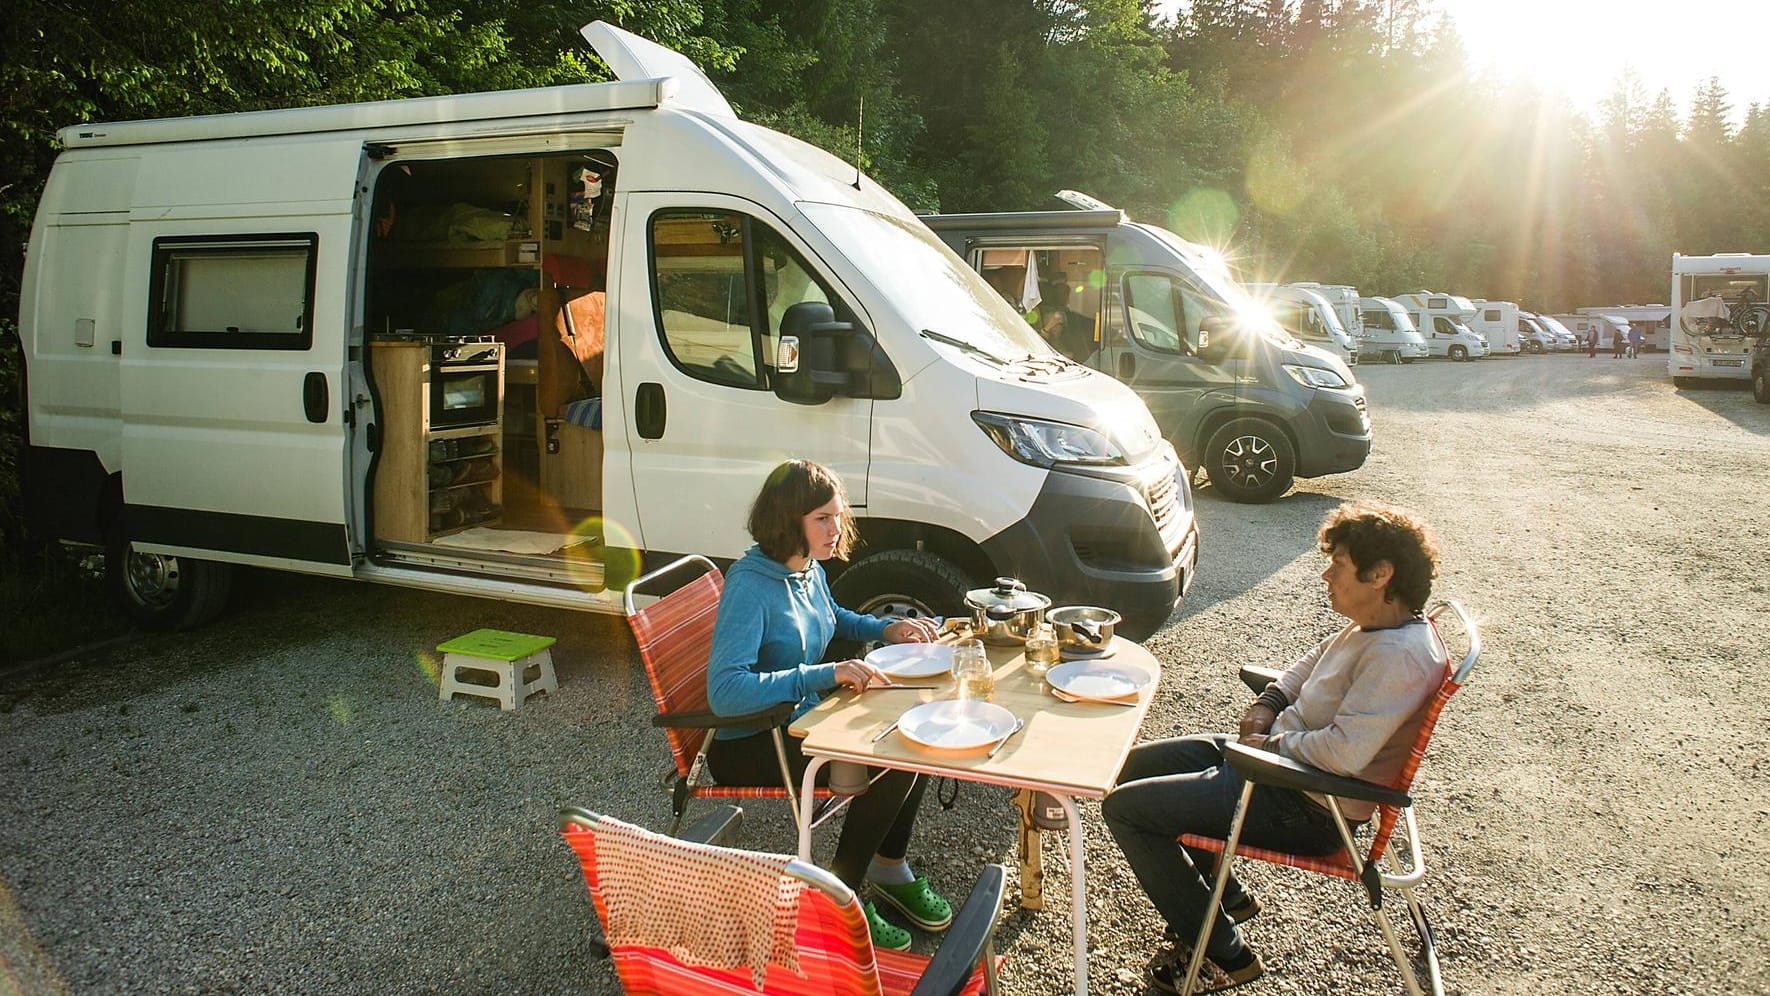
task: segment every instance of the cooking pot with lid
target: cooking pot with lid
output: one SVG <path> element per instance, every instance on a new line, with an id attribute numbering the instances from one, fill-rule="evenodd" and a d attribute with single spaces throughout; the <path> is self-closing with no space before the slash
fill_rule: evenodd
<path id="1" fill-rule="evenodd" d="M 1043 594 L 1028 591 L 1023 583 L 1016 578 L 998 577 L 993 588 L 979 588 L 966 593 L 965 603 L 972 610 L 974 628 L 986 644 L 1002 646 L 1021 646 L 1030 637 L 1052 600 Z"/>

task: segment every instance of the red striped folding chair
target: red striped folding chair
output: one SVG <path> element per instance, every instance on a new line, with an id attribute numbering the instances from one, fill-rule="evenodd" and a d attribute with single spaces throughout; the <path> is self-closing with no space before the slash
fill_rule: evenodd
<path id="1" fill-rule="evenodd" d="M 1232 742 L 1226 745 L 1226 761 L 1246 780 L 1226 841 L 1187 833 L 1179 838 L 1185 846 L 1221 853 L 1210 903 L 1215 908 L 1222 900 L 1233 858 L 1252 858 L 1363 884 L 1374 919 L 1411 995 L 1424 995 L 1395 927 L 1382 905 L 1383 888 L 1395 889 L 1402 895 L 1418 932 L 1432 993 L 1442 996 L 1443 986 L 1432 928 L 1416 890 L 1427 873 L 1409 790 L 1443 707 L 1469 676 L 1480 654 L 1481 642 L 1477 625 L 1460 604 L 1452 600 L 1435 605 L 1428 616 L 1441 648 L 1445 645 L 1439 623 L 1447 608 L 1458 617 L 1468 649 L 1454 670 L 1447 664 L 1443 681 L 1429 705 L 1408 760 L 1389 787 L 1331 774 L 1290 759 Z M 1342 851 L 1326 856 L 1305 856 L 1238 845 L 1247 806 L 1256 783 L 1324 794 L 1343 843 Z M 1379 804 L 1378 820 L 1368 848 L 1361 852 L 1335 798 L 1362 800 Z M 1195 943 L 1181 992 L 1193 993 L 1215 918 L 1207 916 Z M 1279 672 L 1245 666 L 1241 678 L 1258 692 Z M 1407 859 L 1402 861 L 1390 844 L 1396 825 L 1404 826 Z"/>
<path id="2" fill-rule="evenodd" d="M 742 811 L 726 805 L 678 838 L 662 836 L 577 807 L 561 812 L 560 831 L 577 855 L 621 985 L 628 996 L 714 994 L 813 996 L 972 996 L 993 992 L 999 959 L 993 954 L 993 932 L 1001 910 L 1006 868 L 988 864 L 932 957 L 873 948 L 860 900 L 829 872 L 792 858 L 738 850 L 720 843 L 734 838 Z"/>
<path id="3" fill-rule="evenodd" d="M 673 761 L 661 780 L 672 793 L 673 833 L 679 828 L 691 798 L 776 798 L 788 800 L 796 825 L 800 811 L 780 729 L 790 717 L 794 703 L 784 703 L 764 712 L 738 717 L 717 716 L 708 708 L 707 671 L 714 624 L 724 581 L 718 567 L 705 557 L 688 555 L 632 581 L 624 591 L 624 612 L 635 637 L 658 712 L 652 724 L 665 730 Z M 702 758 L 710 730 L 717 728 L 771 730 L 783 779 L 780 787 L 722 786 L 701 780 Z M 689 568 L 700 568 L 699 574 L 640 609 L 635 602 L 661 579 Z M 831 799 L 828 788 L 819 788 L 817 798 Z M 818 816 L 826 819 L 835 809 L 827 806 Z"/>

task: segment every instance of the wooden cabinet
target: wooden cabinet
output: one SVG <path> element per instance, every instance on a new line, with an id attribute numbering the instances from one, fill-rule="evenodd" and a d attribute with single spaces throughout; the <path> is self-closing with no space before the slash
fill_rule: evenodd
<path id="1" fill-rule="evenodd" d="M 439 429 L 430 426 L 431 346 L 423 342 L 392 341 L 371 343 L 371 368 L 381 400 L 381 449 L 375 472 L 373 529 L 377 539 L 420 543 L 471 527 L 499 522 L 503 509 L 502 411 L 490 424 Z M 503 395 L 502 353 L 499 349 L 498 392 Z"/>

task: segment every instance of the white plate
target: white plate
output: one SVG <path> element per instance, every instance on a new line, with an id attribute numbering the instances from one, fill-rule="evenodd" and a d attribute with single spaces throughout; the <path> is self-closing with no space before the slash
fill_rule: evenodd
<path id="1" fill-rule="evenodd" d="M 912 707 L 899 718 L 897 730 L 907 738 L 924 746 L 955 750 L 972 749 L 991 745 L 1007 736 L 1015 728 L 1015 717 L 1007 708 L 988 702 L 975 700 L 939 700 Z"/>
<path id="2" fill-rule="evenodd" d="M 1083 699 L 1111 700 L 1122 699 L 1134 695 L 1150 684 L 1152 676 L 1140 668 L 1125 664 L 1102 663 L 1097 661 L 1078 661 L 1056 665 L 1046 674 L 1049 685 L 1073 697 Z"/>
<path id="3" fill-rule="evenodd" d="M 953 644 L 919 643 L 901 643 L 882 646 L 867 654 L 864 660 L 889 675 L 903 678 L 932 676 L 949 673 L 953 665 L 954 648 Z"/>

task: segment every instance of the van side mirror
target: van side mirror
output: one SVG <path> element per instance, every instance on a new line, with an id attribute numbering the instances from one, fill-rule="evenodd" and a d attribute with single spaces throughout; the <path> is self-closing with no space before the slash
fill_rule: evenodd
<path id="1" fill-rule="evenodd" d="M 891 399 L 901 396 L 901 379 L 871 334 L 850 323 L 836 320 L 833 308 L 824 302 L 802 302 L 789 307 L 781 318 L 773 382 L 774 392 L 784 400 L 799 404 L 820 405 L 838 394 L 862 398 Z"/>
<path id="2" fill-rule="evenodd" d="M 1198 354 L 1202 360 L 1213 365 L 1219 364 L 1232 355 L 1240 354 L 1245 343 L 1244 333 L 1231 322 L 1222 316 L 1210 316 L 1201 320 L 1199 335 L 1199 347 Z"/>

